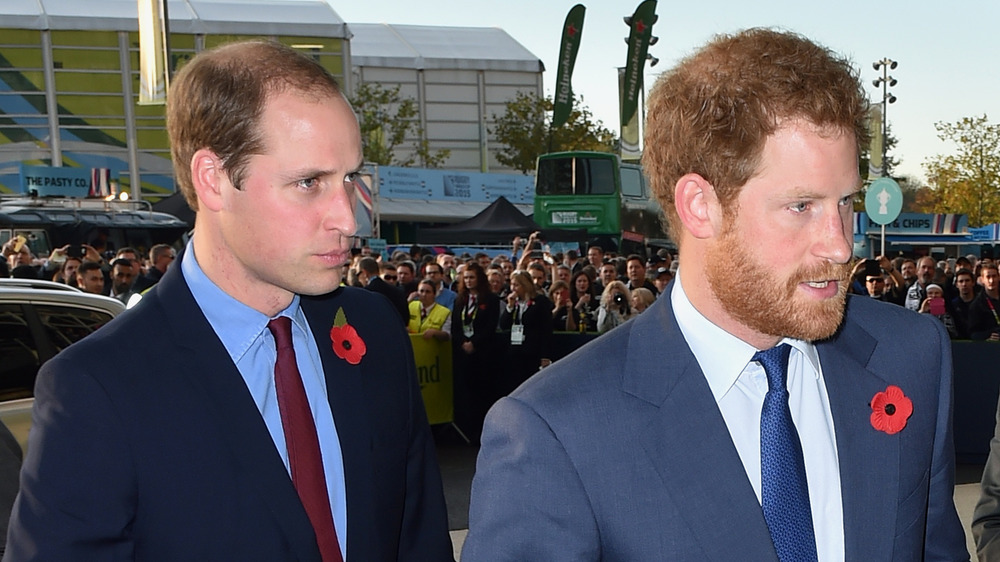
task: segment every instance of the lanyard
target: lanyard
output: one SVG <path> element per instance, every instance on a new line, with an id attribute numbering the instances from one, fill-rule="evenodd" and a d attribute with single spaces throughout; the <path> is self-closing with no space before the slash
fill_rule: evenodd
<path id="1" fill-rule="evenodd" d="M 1000 325 L 1000 317 L 999 317 L 991 299 L 988 294 L 985 294 L 986 299 L 989 307 L 997 324 Z"/>
<path id="2" fill-rule="evenodd" d="M 478 311 L 478 307 L 476 305 L 476 299 L 474 295 L 470 293 L 468 302 L 463 310 L 462 314 L 463 324 L 471 324 L 474 320 Z"/>

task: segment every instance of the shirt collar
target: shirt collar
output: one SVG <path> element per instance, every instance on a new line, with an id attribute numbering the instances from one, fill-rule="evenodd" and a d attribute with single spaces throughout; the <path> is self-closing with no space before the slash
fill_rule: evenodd
<path id="1" fill-rule="evenodd" d="M 682 285 L 680 276 L 678 271 L 671 293 L 671 301 L 677 322 L 683 336 L 699 364 L 717 402 L 734 386 L 738 378 L 752 358 L 757 349 L 711 322 L 698 311 L 688 299 Z M 820 368 L 818 353 L 813 343 L 791 338 L 783 338 L 780 343 L 787 343 L 800 353 L 809 363 L 815 376 L 819 378 Z"/>
<path id="2" fill-rule="evenodd" d="M 269 317 L 237 300 L 217 286 L 203 271 L 196 258 L 192 240 L 188 244 L 181 261 L 182 272 L 196 302 L 235 363 L 239 362 L 267 328 Z M 299 304 L 301 299 L 296 294 L 287 308 L 276 316 L 288 316 L 299 329 L 308 334 L 307 324 Z"/>

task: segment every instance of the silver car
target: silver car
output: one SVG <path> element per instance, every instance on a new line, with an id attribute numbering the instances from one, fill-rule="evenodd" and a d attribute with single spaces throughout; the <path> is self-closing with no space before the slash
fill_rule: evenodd
<path id="1" fill-rule="evenodd" d="M 6 424 L 25 451 L 31 422 L 31 411 L 35 378 L 41 365 L 64 348 L 95 331 L 126 309 L 117 299 L 86 293 L 68 286 L 47 281 L 0 278 L 0 419 Z"/>

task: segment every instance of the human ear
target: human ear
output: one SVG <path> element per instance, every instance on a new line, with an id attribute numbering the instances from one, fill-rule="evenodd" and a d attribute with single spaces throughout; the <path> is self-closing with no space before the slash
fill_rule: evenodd
<path id="1" fill-rule="evenodd" d="M 222 207 L 222 191 L 223 183 L 228 181 L 228 176 L 223 168 L 221 159 L 211 150 L 205 148 L 197 150 L 191 160 L 191 177 L 193 186 L 198 198 L 199 206 L 211 211 L 219 211 Z"/>
<path id="2" fill-rule="evenodd" d="M 675 207 L 684 229 L 696 238 L 701 239 L 709 238 L 719 233 L 721 226 L 722 209 L 713 185 L 698 174 L 690 173 L 681 177 L 675 185 Z"/>

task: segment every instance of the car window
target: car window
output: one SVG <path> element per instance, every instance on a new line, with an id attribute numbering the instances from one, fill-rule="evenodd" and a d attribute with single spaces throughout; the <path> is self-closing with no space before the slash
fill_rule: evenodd
<path id="1" fill-rule="evenodd" d="M 34 380 L 40 365 L 38 347 L 29 329 L 21 304 L 0 304 L 0 357 L 4 357 L 0 364 L 0 401 L 31 397 L 33 390 Z"/>
<path id="2" fill-rule="evenodd" d="M 41 347 L 34 337 L 28 322 L 27 307 L 31 305 L 40 321 L 42 329 L 53 346 L 46 349 L 59 351 L 93 332 L 111 320 L 112 314 L 99 311 L 62 305 L 37 303 L 30 305 L 15 303 L 2 303 L 0 307 L 0 355 L 3 359 L 0 363 L 0 401 L 5 401 L 32 397 L 35 379 L 42 360 Z"/>
<path id="3" fill-rule="evenodd" d="M 35 308 L 42 324 L 50 340 L 58 352 L 93 332 L 110 321 L 113 317 L 106 312 L 55 305 L 35 304 Z"/>

